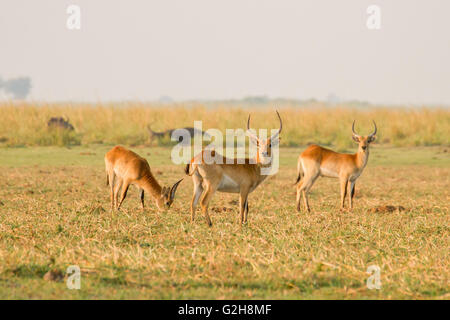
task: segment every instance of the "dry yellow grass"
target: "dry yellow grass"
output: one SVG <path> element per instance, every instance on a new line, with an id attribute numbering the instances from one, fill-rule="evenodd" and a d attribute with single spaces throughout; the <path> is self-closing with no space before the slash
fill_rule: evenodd
<path id="1" fill-rule="evenodd" d="M 137 192 L 132 188 L 121 212 L 112 214 L 108 209 L 108 190 L 105 184 L 103 156 L 112 144 L 124 144 L 148 159 L 157 178 L 165 184 L 183 176 L 183 168 L 170 164 L 170 148 L 143 147 L 148 141 L 146 126 L 151 122 L 154 130 L 161 131 L 169 128 L 191 126 L 195 120 L 203 120 L 203 129 L 243 128 L 250 110 L 254 128 L 276 128 L 278 123 L 272 106 L 242 108 L 236 105 L 217 104 L 212 109 L 198 103 L 166 105 L 127 103 L 116 105 L 88 104 L 0 104 L 0 298 L 338 298 L 449 298 L 449 225 L 448 212 L 450 177 L 450 112 L 446 109 L 404 109 L 398 108 L 350 109 L 343 106 L 328 108 L 318 103 L 309 106 L 279 105 L 284 127 L 282 137 L 282 147 L 279 173 L 267 181 L 250 196 L 249 225 L 239 228 L 236 195 L 217 194 L 212 201 L 213 228 L 208 228 L 201 214 L 194 225 L 189 222 L 189 203 L 192 191 L 191 181 L 187 178 L 180 187 L 173 208 L 159 214 L 149 202 L 145 214 L 140 209 Z M 338 212 L 339 185 L 335 179 L 320 179 L 314 187 L 311 197 L 312 213 L 295 213 L 295 188 L 290 188 L 296 176 L 296 159 L 303 148 L 293 147 L 315 142 L 343 150 L 354 150 L 351 134 L 352 119 L 357 119 L 357 130 L 362 134 L 370 132 L 372 118 L 378 123 L 378 138 L 371 152 L 368 166 L 358 182 L 354 212 Z M 82 290 L 68 290 L 63 282 L 47 281 L 49 271 L 60 274 L 71 264 L 80 265 L 82 272 Z M 51 116 L 67 116 L 76 128 L 74 133 L 50 131 L 45 126 Z M 367 267 L 373 263 L 381 268 L 382 290 L 368 290 L 365 283 Z M 71 148 L 45 147 L 50 145 L 71 146 Z M 403 209 L 385 210 L 390 206 Z"/>
<path id="2" fill-rule="evenodd" d="M 165 105 L 138 103 L 134 102 L 118 104 L 41 104 L 23 103 L 19 104 L 5 103 L 0 105 L 0 146 L 72 145 L 80 144 L 85 145 L 101 143 L 109 144 L 141 145 L 149 142 L 146 127 L 150 122 L 154 131 L 161 131 L 170 128 L 193 126 L 195 120 L 203 120 L 203 129 L 214 128 L 220 129 L 245 127 L 248 112 L 252 111 L 254 128 L 276 128 L 278 124 L 274 112 L 275 107 L 280 109 L 284 124 L 282 146 L 301 146 L 313 142 L 337 147 L 340 151 L 354 146 L 349 136 L 353 119 L 357 119 L 357 130 L 363 134 L 372 131 L 372 118 L 379 126 L 378 143 L 399 146 L 450 145 L 450 111 L 446 109 L 423 108 L 419 109 L 408 109 L 383 107 L 366 109 L 350 109 L 343 105 L 329 108 L 319 103 L 301 107 L 292 105 L 264 106 L 242 109 L 239 105 L 217 104 L 212 108 L 196 103 Z M 49 132 L 45 124 L 53 116 L 67 116 L 76 128 L 75 133 Z"/>
<path id="3" fill-rule="evenodd" d="M 448 299 L 450 273 L 448 244 L 450 232 L 448 210 L 450 184 L 449 151 L 444 147 L 412 148 L 387 148 L 374 145 L 367 168 L 358 181 L 354 212 L 338 211 L 339 186 L 337 180 L 321 178 L 314 186 L 311 197 L 312 213 L 296 213 L 295 208 L 295 188 L 291 187 L 296 175 L 295 161 L 302 148 L 281 148 L 281 171 L 253 192 L 249 199 L 249 224 L 241 228 L 238 223 L 237 196 L 217 193 L 212 202 L 213 227 L 209 229 L 200 213 L 194 225 L 189 222 L 189 203 L 193 185 L 188 178 L 180 187 L 171 211 L 158 213 L 154 205 L 147 202 L 147 212 L 141 212 L 137 191 L 132 187 L 120 213 L 109 213 L 108 189 L 105 185 L 103 158 L 107 146 L 64 148 L 18 148 L 0 149 L 0 298 L 218 298 L 325 298 Z M 183 176 L 183 166 L 170 165 L 170 148 L 133 148 L 148 159 L 157 178 L 165 184 Z M 50 270 L 63 271 L 71 264 L 80 265 L 82 273 L 82 290 L 68 290 L 64 282 L 48 282 L 42 278 Z M 381 270 L 382 290 L 369 290 L 366 286 L 368 265 L 378 265 Z M 387 205 L 402 206 L 405 210 L 371 212 L 373 208 Z"/>

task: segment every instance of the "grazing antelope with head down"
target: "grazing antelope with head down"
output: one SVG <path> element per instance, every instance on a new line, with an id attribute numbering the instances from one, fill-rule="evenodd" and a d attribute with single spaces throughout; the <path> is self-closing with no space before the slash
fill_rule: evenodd
<path id="1" fill-rule="evenodd" d="M 209 137 L 209 134 L 203 131 L 196 128 L 191 127 L 187 127 L 174 129 L 169 129 L 162 132 L 157 132 L 152 130 L 150 126 L 148 124 L 147 128 L 149 135 L 150 143 L 152 143 L 156 137 L 156 139 L 161 139 L 167 137 L 171 139 L 173 133 L 177 131 L 178 130 L 183 130 L 189 132 L 189 136 L 192 140 L 197 135 L 208 137 Z M 183 137 L 179 135 L 178 140 L 178 142 L 182 142 L 184 146 L 185 145 L 190 145 L 191 141 L 183 141 Z"/>
<path id="2" fill-rule="evenodd" d="M 209 226 L 213 225 L 208 212 L 208 205 L 215 191 L 231 193 L 239 193 L 240 197 L 240 224 L 247 222 L 248 210 L 248 195 L 260 184 L 265 180 L 267 176 L 261 172 L 262 169 L 271 167 L 272 163 L 272 146 L 279 142 L 279 135 L 282 129 L 282 121 L 277 111 L 280 124 L 279 130 L 270 139 L 261 140 L 250 131 L 250 116 L 249 114 L 247 125 L 247 132 L 252 142 L 256 144 L 257 148 L 256 159 L 251 159 L 247 158 L 243 159 L 228 159 L 222 156 L 220 163 L 213 163 L 209 164 L 204 162 L 204 150 L 192 159 L 186 167 L 185 171 L 187 175 L 192 176 L 194 184 L 194 188 L 193 197 L 191 203 L 191 221 L 194 221 L 195 215 L 195 208 L 200 199 L 200 204 Z M 211 151 L 211 156 L 217 159 L 215 151 Z"/>
<path id="3" fill-rule="evenodd" d="M 304 204 L 307 210 L 310 211 L 307 195 L 314 183 L 316 179 L 320 176 L 339 178 L 341 191 L 341 210 L 343 208 L 349 182 L 350 186 L 349 206 L 351 210 L 353 206 L 352 202 L 355 192 L 355 184 L 356 180 L 361 174 L 367 163 L 369 155 L 369 146 L 376 138 L 377 127 L 374 121 L 374 132 L 367 136 L 361 136 L 356 133 L 354 129 L 355 120 L 353 121 L 352 130 L 353 134 L 352 137 L 354 141 L 358 143 L 358 152 L 355 154 L 347 154 L 337 153 L 331 150 L 315 145 L 309 146 L 299 157 L 297 166 L 298 172 L 297 183 L 297 194 L 296 198 L 297 206 L 297 210 L 300 211 L 300 203 L 301 197 L 303 194 Z M 302 168 L 303 174 L 301 172 Z"/>
<path id="4" fill-rule="evenodd" d="M 171 188 L 167 187 L 161 187 L 153 175 L 147 160 L 141 157 L 135 153 L 121 146 L 116 146 L 106 153 L 105 158 L 105 164 L 107 176 L 107 183 L 111 189 L 111 208 L 113 211 L 116 206 L 118 210 L 125 199 L 130 184 L 134 184 L 140 189 L 140 197 L 142 208 L 144 210 L 144 192 L 149 193 L 154 199 L 158 209 L 169 208 L 174 199 L 177 188 L 182 179 L 175 183 Z M 120 202 L 119 199 L 119 190 L 121 189 Z"/>

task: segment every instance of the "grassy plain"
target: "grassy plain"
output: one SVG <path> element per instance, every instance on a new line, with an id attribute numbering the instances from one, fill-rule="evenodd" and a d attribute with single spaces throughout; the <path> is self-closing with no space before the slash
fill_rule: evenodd
<path id="1" fill-rule="evenodd" d="M 227 128 L 245 128 L 248 113 L 252 112 L 252 127 L 257 128 L 278 128 L 278 120 L 273 109 L 278 108 L 284 123 L 282 146 L 296 147 L 306 145 L 311 142 L 332 146 L 341 151 L 353 147 L 353 142 L 349 137 L 352 121 L 356 119 L 356 130 L 361 134 L 368 134 L 373 130 L 372 119 L 378 124 L 378 143 L 399 147 L 450 145 L 450 111 L 444 108 L 418 108 L 412 109 L 396 107 L 349 108 L 345 105 L 330 107 L 318 102 L 301 105 L 283 103 L 275 106 L 271 104 L 245 108 L 238 104 L 216 103 L 213 107 L 200 103 L 183 103 L 166 105 L 134 102 L 118 104 L 85 104 L 57 103 L 53 104 L 37 103 L 9 103 L 0 103 L 0 146 L 18 147 L 23 146 L 66 146 L 100 144 L 122 144 L 132 146 L 147 144 L 149 139 L 146 127 L 150 124 L 153 131 L 163 131 L 170 128 L 193 127 L 195 120 L 202 120 L 202 129 L 216 128 L 223 131 Z M 47 122 L 50 118 L 60 116 L 68 118 L 75 128 L 75 132 L 63 132 L 47 129 Z M 166 145 L 171 141 L 162 141 L 161 145 Z"/>
<path id="2" fill-rule="evenodd" d="M 338 208 L 339 188 L 337 180 L 322 178 L 316 182 L 310 198 L 312 213 L 295 212 L 295 190 L 292 186 L 296 176 L 296 160 L 303 147 L 281 148 L 280 172 L 263 183 L 249 198 L 249 223 L 241 228 L 238 223 L 237 195 L 217 193 L 211 204 L 212 228 L 207 227 L 203 216 L 198 212 L 196 223 L 190 224 L 189 205 L 193 184 L 188 178 L 180 185 L 174 205 L 167 212 L 158 212 L 148 198 L 145 212 L 141 211 L 136 188 L 131 188 L 122 211 L 117 213 L 110 213 L 102 156 L 111 146 L 93 145 L 70 147 L 16 147 L 0 147 L 0 299 L 116 299 L 120 298 L 155 299 L 206 298 L 215 299 L 260 298 L 289 299 L 335 298 L 344 299 L 449 299 L 449 257 L 450 150 L 447 146 L 424 147 L 389 147 L 375 144 L 372 148 L 368 166 L 357 182 L 354 212 L 340 212 Z M 157 179 L 165 186 L 184 176 L 183 167 L 170 164 L 170 147 L 133 147 L 135 151 L 147 158 Z M 79 265 L 82 273 L 81 290 L 68 290 L 64 282 L 47 281 L 42 278 L 51 268 L 64 272 L 69 265 Z M 370 290 L 366 287 L 367 267 L 375 264 L 381 268 L 381 290 Z M 387 205 L 402 206 L 404 210 L 374 212 L 373 208 Z M 70 115 L 77 127 L 87 128 L 77 118 Z M 288 134 L 290 120 L 286 119 L 286 130 Z M 346 139 L 350 140 L 345 123 Z M 354 114 L 349 112 L 348 123 Z"/>

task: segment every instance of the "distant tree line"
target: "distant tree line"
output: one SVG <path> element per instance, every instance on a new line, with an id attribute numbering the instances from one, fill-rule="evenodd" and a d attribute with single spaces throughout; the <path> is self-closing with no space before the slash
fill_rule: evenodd
<path id="1" fill-rule="evenodd" d="M 0 93 L 2 92 L 14 99 L 25 99 L 30 92 L 32 86 L 31 83 L 31 79 L 28 77 L 22 77 L 14 78 L 7 80 L 3 80 L 0 76 Z"/>

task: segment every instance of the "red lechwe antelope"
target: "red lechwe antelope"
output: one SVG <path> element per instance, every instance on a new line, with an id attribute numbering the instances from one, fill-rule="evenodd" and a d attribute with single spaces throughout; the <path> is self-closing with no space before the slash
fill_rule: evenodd
<path id="1" fill-rule="evenodd" d="M 310 211 L 307 195 L 314 183 L 316 179 L 320 176 L 339 178 L 341 191 L 341 209 L 343 209 L 348 185 L 350 183 L 349 207 L 352 209 L 352 202 L 355 192 L 355 183 L 357 179 L 361 174 L 367 163 L 369 155 L 369 144 L 374 141 L 377 130 L 375 122 L 373 122 L 375 127 L 374 132 L 367 136 L 361 136 L 357 134 L 354 129 L 355 121 L 353 121 L 352 130 L 353 134 L 352 139 L 359 144 L 357 154 L 347 154 L 337 153 L 331 150 L 315 145 L 309 146 L 299 157 L 297 167 L 298 173 L 297 182 L 297 194 L 296 196 L 297 210 L 300 211 L 300 203 L 301 197 L 303 194 L 304 204 L 307 210 Z"/>
<path id="2" fill-rule="evenodd" d="M 144 210 L 144 191 L 152 196 L 158 209 L 169 208 L 174 199 L 177 188 L 182 179 L 175 183 L 171 188 L 165 187 L 161 187 L 153 175 L 147 160 L 141 157 L 135 153 L 121 146 L 116 146 L 106 153 L 105 158 L 105 164 L 107 176 L 107 182 L 111 189 L 111 208 L 113 211 L 116 206 L 118 210 L 125 199 L 130 184 L 135 184 L 139 189 L 142 208 Z M 121 189 L 120 202 L 118 196 L 120 188 Z"/>
<path id="3" fill-rule="evenodd" d="M 205 215 L 208 225 L 211 226 L 212 224 L 208 211 L 208 205 L 215 191 L 231 193 L 239 193 L 240 197 L 240 224 L 247 222 L 248 210 L 248 195 L 268 177 L 261 172 L 262 168 L 269 168 L 272 164 L 272 144 L 279 143 L 279 135 L 282 129 L 282 121 L 277 111 L 280 124 L 280 128 L 270 139 L 260 140 L 257 136 L 250 132 L 250 116 L 249 114 L 247 125 L 247 132 L 251 141 L 257 145 L 257 151 L 255 159 L 245 158 L 240 165 L 237 159 L 227 159 L 223 157 L 221 162 L 208 164 L 203 161 L 203 151 L 193 158 L 189 164 L 187 164 L 185 171 L 187 175 L 192 176 L 194 185 L 193 197 L 191 203 L 191 221 L 194 221 L 195 215 L 195 209 L 199 199 L 203 214 Z M 211 156 L 216 157 L 215 152 L 211 150 Z"/>

